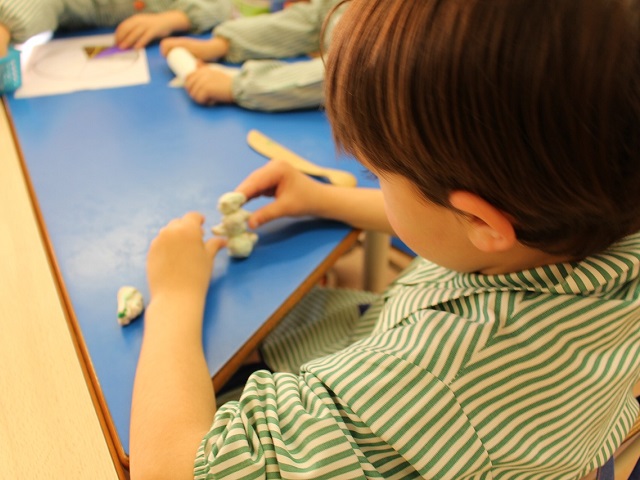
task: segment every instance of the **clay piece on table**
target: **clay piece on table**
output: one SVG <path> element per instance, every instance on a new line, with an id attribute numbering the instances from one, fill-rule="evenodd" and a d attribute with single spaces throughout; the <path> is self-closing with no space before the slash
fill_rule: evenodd
<path id="1" fill-rule="evenodd" d="M 230 256 L 236 258 L 247 258 L 252 252 L 254 246 L 258 239 L 258 234 L 248 231 L 248 227 L 247 220 L 251 213 L 241 208 L 247 200 L 245 195 L 239 192 L 229 192 L 224 194 L 219 198 L 217 206 L 218 210 L 223 216 L 220 223 L 210 229 L 215 235 L 228 237 L 227 249 Z"/>
<path id="2" fill-rule="evenodd" d="M 143 312 L 144 308 L 144 302 L 142 294 L 134 287 L 130 286 L 123 286 L 118 290 L 117 297 L 118 311 L 117 320 L 120 325 L 125 326 L 129 324 Z"/>

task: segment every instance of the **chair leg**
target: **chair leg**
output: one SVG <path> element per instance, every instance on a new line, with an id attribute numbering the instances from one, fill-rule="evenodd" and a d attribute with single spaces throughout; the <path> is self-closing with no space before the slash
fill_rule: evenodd
<path id="1" fill-rule="evenodd" d="M 628 479 L 629 480 L 640 480 L 640 459 L 639 459 L 632 471 Z"/>
<path id="2" fill-rule="evenodd" d="M 615 480 L 615 476 L 614 457 L 612 456 L 602 467 L 598 468 L 596 475 L 596 480 Z"/>

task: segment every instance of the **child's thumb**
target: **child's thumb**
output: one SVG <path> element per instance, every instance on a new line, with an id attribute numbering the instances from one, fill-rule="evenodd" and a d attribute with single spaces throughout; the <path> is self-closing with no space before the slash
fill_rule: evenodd
<path id="1" fill-rule="evenodd" d="M 205 242 L 205 249 L 209 255 L 212 260 L 220 249 L 224 248 L 226 245 L 226 239 L 221 237 L 212 237 Z"/>
<path id="2" fill-rule="evenodd" d="M 249 217 L 248 222 L 250 228 L 254 229 L 266 223 L 282 216 L 281 209 L 275 201 L 257 210 Z"/>

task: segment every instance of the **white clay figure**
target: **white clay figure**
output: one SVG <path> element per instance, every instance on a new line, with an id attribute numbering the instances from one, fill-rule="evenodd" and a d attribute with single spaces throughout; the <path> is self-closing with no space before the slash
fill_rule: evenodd
<path id="1" fill-rule="evenodd" d="M 241 208 L 247 201 L 246 197 L 243 193 L 239 192 L 229 192 L 224 194 L 219 198 L 217 206 L 218 210 L 224 215 L 227 215 L 231 213 L 235 212 Z"/>
<path id="2" fill-rule="evenodd" d="M 144 301 L 141 293 L 136 288 L 129 286 L 123 286 L 118 291 L 117 296 L 118 312 L 117 319 L 119 324 L 123 326 L 127 325 L 141 314 L 144 309 Z"/>
<path id="3" fill-rule="evenodd" d="M 246 201 L 245 195 L 238 192 L 229 192 L 224 194 L 219 198 L 217 208 L 223 215 L 221 223 L 215 226 L 211 229 L 214 234 L 220 236 L 224 236 L 228 237 L 227 248 L 230 256 L 237 258 L 246 258 L 251 254 L 254 245 L 257 241 L 258 237 L 256 233 L 248 231 L 247 220 L 251 213 L 241 208 Z"/>

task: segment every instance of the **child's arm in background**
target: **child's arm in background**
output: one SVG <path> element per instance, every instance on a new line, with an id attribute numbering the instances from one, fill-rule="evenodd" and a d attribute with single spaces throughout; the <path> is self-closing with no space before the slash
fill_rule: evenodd
<path id="1" fill-rule="evenodd" d="M 197 57 L 205 61 L 215 61 L 222 59 L 235 63 L 250 59 L 258 61 L 245 61 L 239 74 L 232 79 L 220 73 L 201 69 L 191 75 L 195 77 L 185 84 L 186 90 L 195 102 L 205 105 L 220 103 L 235 103 L 247 109 L 265 111 L 283 111 L 317 107 L 323 104 L 324 64 L 320 58 L 292 63 L 275 60 L 264 60 L 268 58 L 285 58 L 320 51 L 322 26 L 326 15 L 338 0 L 314 0 L 308 2 L 297 3 L 277 13 L 237 19 L 223 23 L 214 30 L 214 37 L 204 40 L 189 38 L 169 38 L 161 41 L 161 52 L 166 56 L 171 49 L 179 46 L 185 48 Z"/>
<path id="2" fill-rule="evenodd" d="M 254 171 L 235 189 L 241 192 L 249 199 L 266 196 L 275 198 L 273 202 L 255 211 L 248 220 L 250 228 L 255 228 L 277 218 L 285 216 L 295 217 L 308 215 L 340 221 L 359 229 L 377 231 L 394 234 L 386 215 L 381 191 L 377 189 L 339 187 L 317 181 L 299 171 L 284 161 L 271 160 L 264 166 Z"/>
<path id="3" fill-rule="evenodd" d="M 140 13 L 132 16 L 120 23 L 116 30 L 116 43 L 122 48 L 142 48 L 154 40 L 166 37 L 174 33 L 191 31 L 195 33 L 199 33 L 207 30 L 230 18 L 232 7 L 232 0 L 176 0 L 171 9 L 164 12 L 152 13 Z"/>
<path id="4" fill-rule="evenodd" d="M 59 25 L 59 18 L 64 9 L 64 4 L 63 0 L 0 0 L 0 22 L 10 34 L 10 40 L 7 44 L 11 42 L 16 43 L 22 43 L 37 34 L 48 31 L 55 31 Z"/>
<path id="5" fill-rule="evenodd" d="M 239 63 L 249 59 L 284 58 L 294 57 L 319 51 L 323 23 L 328 13 L 337 0 L 312 0 L 308 2 L 302 2 L 296 3 L 276 13 L 236 19 L 221 24 L 213 30 L 213 37 L 223 37 L 229 41 L 229 49 L 225 56 L 226 62 Z"/>
<path id="6" fill-rule="evenodd" d="M 201 40 L 190 38 L 166 38 L 161 44 L 161 51 L 165 57 L 170 49 L 180 46 L 185 48 L 203 61 L 215 61 L 221 59 L 233 63 L 240 63 L 249 59 L 282 58 L 294 57 L 319 51 L 321 29 L 325 17 L 337 0 L 313 0 L 309 2 L 296 3 L 280 12 L 236 19 L 224 22 L 215 28 L 211 39 Z"/>
<path id="7" fill-rule="evenodd" d="M 159 38 L 163 38 L 179 31 L 188 31 L 191 27 L 191 22 L 188 16 L 184 12 L 177 10 L 171 10 L 166 12 L 154 13 L 140 13 L 127 18 L 118 25 L 115 32 L 115 41 L 118 46 L 123 49 L 134 48 L 136 49 L 144 47 L 152 41 Z"/>
<path id="8" fill-rule="evenodd" d="M 205 217 L 193 212 L 170 222 L 151 243 L 147 260 L 147 274 L 151 300 L 145 314 L 143 342 L 135 377 L 131 418 L 131 441 L 130 454 L 132 479 L 146 478 L 175 480 L 193 478 L 193 465 L 200 442 L 211 426 L 216 411 L 215 398 L 211 379 L 202 348 L 202 330 L 205 299 L 211 277 L 214 257 L 224 241 L 216 237 L 204 242 L 202 224 Z"/>
<path id="9" fill-rule="evenodd" d="M 191 31 L 195 33 L 202 33 L 210 30 L 222 22 L 231 18 L 233 5 L 233 0 L 175 0 L 172 9 L 182 11 L 189 17 L 191 25 Z"/>
<path id="10" fill-rule="evenodd" d="M 232 91 L 233 81 L 233 76 L 226 72 L 210 68 L 205 65 L 201 65 L 198 69 L 187 77 L 184 84 L 184 88 L 192 99 L 196 102 L 203 105 L 214 105 L 218 103 L 234 103 L 234 99 Z"/>
<path id="11" fill-rule="evenodd" d="M 324 78 L 324 65 L 322 59 L 317 59 L 292 63 L 264 60 L 245 63 L 237 75 L 233 76 L 227 72 L 202 66 L 187 77 L 184 86 L 190 97 L 196 102 L 203 105 L 214 105 L 218 103 L 235 103 L 247 109 L 262 111 L 286 111 L 307 108 L 317 107 L 324 102 L 323 82 Z"/>

